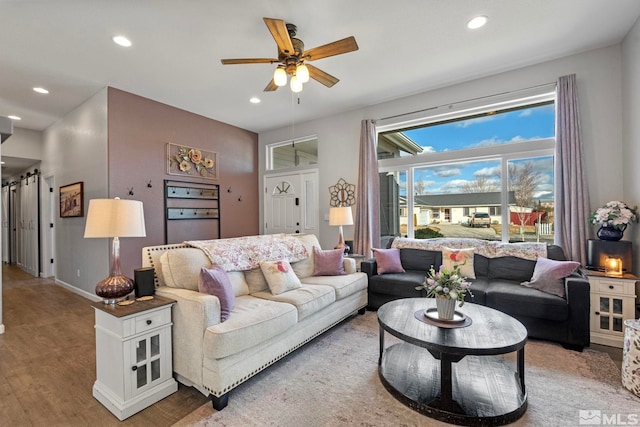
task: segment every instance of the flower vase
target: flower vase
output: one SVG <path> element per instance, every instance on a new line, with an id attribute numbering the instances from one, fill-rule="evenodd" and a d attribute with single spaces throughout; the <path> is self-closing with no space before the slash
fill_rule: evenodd
<path id="1" fill-rule="evenodd" d="M 624 231 L 627 228 L 625 223 L 617 228 L 611 226 L 603 225 L 600 228 L 597 232 L 597 236 L 600 240 L 611 241 L 619 241 L 623 237 Z"/>
<path id="2" fill-rule="evenodd" d="M 454 299 L 442 298 L 436 297 L 436 306 L 439 319 L 444 320 L 453 320 L 455 310 L 455 306 L 456 300 Z"/>

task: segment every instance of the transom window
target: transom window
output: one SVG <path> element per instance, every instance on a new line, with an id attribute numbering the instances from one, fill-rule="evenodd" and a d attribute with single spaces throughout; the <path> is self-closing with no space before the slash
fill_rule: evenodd
<path id="1" fill-rule="evenodd" d="M 292 140 L 271 144 L 267 146 L 267 170 L 274 170 L 288 168 L 294 168 L 317 164 L 318 160 L 317 137 L 307 137 L 300 139 Z"/>

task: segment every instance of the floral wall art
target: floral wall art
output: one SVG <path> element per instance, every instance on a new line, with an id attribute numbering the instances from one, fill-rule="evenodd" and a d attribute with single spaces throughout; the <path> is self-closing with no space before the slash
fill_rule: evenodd
<path id="1" fill-rule="evenodd" d="M 196 177 L 211 179 L 218 179 L 218 162 L 217 153 L 196 148 L 179 145 L 171 143 L 167 143 L 167 173 L 171 175 L 176 175 Z"/>

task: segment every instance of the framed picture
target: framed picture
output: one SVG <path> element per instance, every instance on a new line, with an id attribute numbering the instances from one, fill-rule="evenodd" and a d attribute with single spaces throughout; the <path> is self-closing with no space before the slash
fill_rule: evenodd
<path id="1" fill-rule="evenodd" d="M 60 187 L 60 218 L 75 217 L 84 217 L 83 181 Z"/>
<path id="2" fill-rule="evenodd" d="M 171 143 L 167 143 L 167 173 L 171 175 L 177 175 L 195 177 L 210 179 L 218 179 L 218 156 L 216 152 L 208 151 L 201 149 L 179 145 Z"/>

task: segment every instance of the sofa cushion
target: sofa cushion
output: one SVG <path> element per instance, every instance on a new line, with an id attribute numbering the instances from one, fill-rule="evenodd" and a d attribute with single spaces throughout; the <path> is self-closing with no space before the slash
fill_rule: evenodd
<path id="1" fill-rule="evenodd" d="M 444 247 L 442 249 L 442 263 L 447 270 L 452 271 L 457 264 L 460 268 L 460 274 L 464 277 L 471 279 L 475 279 L 474 258 L 475 249 L 471 248 L 455 249 Z"/>
<path id="2" fill-rule="evenodd" d="M 432 265 L 436 270 L 441 265 L 442 261 L 441 253 L 442 252 L 409 248 L 402 248 L 400 251 L 400 257 L 402 265 L 405 270 L 421 270 L 428 271 Z"/>
<path id="3" fill-rule="evenodd" d="M 210 268 L 211 264 L 210 260 L 202 250 L 195 248 L 181 248 L 169 250 L 163 253 L 160 258 L 162 273 L 165 283 L 169 287 L 186 289 L 198 291 L 198 281 L 201 267 Z"/>
<path id="4" fill-rule="evenodd" d="M 505 257 L 493 258 L 489 259 L 488 274 L 489 279 L 497 279 L 512 280 L 519 283 L 528 280 L 532 277 L 536 261 L 510 256 Z"/>
<path id="5" fill-rule="evenodd" d="M 484 256 L 475 253 L 474 258 L 474 269 L 476 278 L 483 277 L 488 277 L 489 259 Z"/>
<path id="6" fill-rule="evenodd" d="M 271 293 L 275 295 L 301 287 L 301 283 L 287 260 L 283 259 L 284 260 L 272 261 L 260 261 L 260 267 L 264 275 Z"/>
<path id="7" fill-rule="evenodd" d="M 567 301 L 563 298 L 540 291 L 539 290 L 522 286 L 517 281 L 501 280 L 497 279 L 491 281 L 486 293 L 486 305 L 493 308 L 508 314 L 516 316 L 524 316 L 559 321 L 563 321 L 567 319 L 569 314 L 569 307 Z"/>
<path id="8" fill-rule="evenodd" d="M 367 277 L 365 273 L 355 273 L 339 276 L 322 276 L 308 277 L 302 280 L 303 286 L 307 284 L 314 285 L 325 285 L 334 288 L 336 300 L 340 300 L 357 292 L 367 288 Z"/>
<path id="9" fill-rule="evenodd" d="M 400 257 L 400 253 L 399 249 L 395 248 L 385 249 L 381 249 L 373 248 L 372 251 L 373 251 L 377 266 L 377 274 L 380 275 L 388 273 L 401 273 L 405 271 L 401 263 Z"/>
<path id="10" fill-rule="evenodd" d="M 523 282 L 520 284 L 533 288 L 564 298 L 565 296 L 565 286 L 563 278 L 569 276 L 578 268 L 580 264 L 574 261 L 558 261 L 545 258 L 538 258 L 531 280 Z"/>
<path id="11" fill-rule="evenodd" d="M 198 288 L 199 292 L 210 294 L 218 297 L 220 305 L 220 322 L 223 322 L 227 320 L 235 303 L 235 297 L 232 285 L 226 272 L 221 267 L 213 267 L 208 269 L 203 267 L 199 275 Z"/>
<path id="12" fill-rule="evenodd" d="M 294 236 L 300 240 L 305 247 L 309 256 L 302 260 L 296 262 L 292 262 L 291 265 L 298 278 L 302 279 L 313 275 L 314 269 L 314 264 L 313 247 L 321 248 L 317 238 L 314 234 L 295 234 Z"/>
<path id="13" fill-rule="evenodd" d="M 426 295 L 424 291 L 416 290 L 415 287 L 423 284 L 426 274 L 424 271 L 419 271 L 409 270 L 404 273 L 394 273 L 386 274 L 381 276 L 377 275 L 369 277 L 369 292 L 396 296 L 401 297 L 418 297 Z"/>
<path id="14" fill-rule="evenodd" d="M 343 275 L 345 274 L 344 265 L 344 252 L 341 248 L 330 250 L 323 250 L 313 246 L 314 268 L 313 276 L 330 276 Z"/>
<path id="15" fill-rule="evenodd" d="M 468 293 L 465 296 L 465 301 L 479 304 L 486 305 L 486 294 L 487 290 L 491 283 L 489 279 L 485 276 L 479 276 L 475 279 L 468 280 L 472 284 L 470 289 L 473 296 L 472 298 Z"/>
<path id="16" fill-rule="evenodd" d="M 244 275 L 248 288 L 250 294 L 268 289 L 268 284 L 266 279 L 260 268 L 253 269 L 244 271 Z"/>
<path id="17" fill-rule="evenodd" d="M 252 294 L 252 296 L 269 300 L 287 303 L 294 305 L 298 312 L 298 322 L 332 304 L 336 300 L 334 290 L 331 286 L 313 285 L 304 285 L 299 288 L 291 290 L 275 295 L 270 292 L 264 291 Z"/>
<path id="18" fill-rule="evenodd" d="M 205 332 L 203 347 L 203 351 L 207 358 L 222 358 L 239 352 L 268 340 L 292 328 L 297 322 L 297 307 L 289 304 L 246 295 L 236 298 L 236 304 L 228 320 L 222 323 L 209 327 Z"/>

